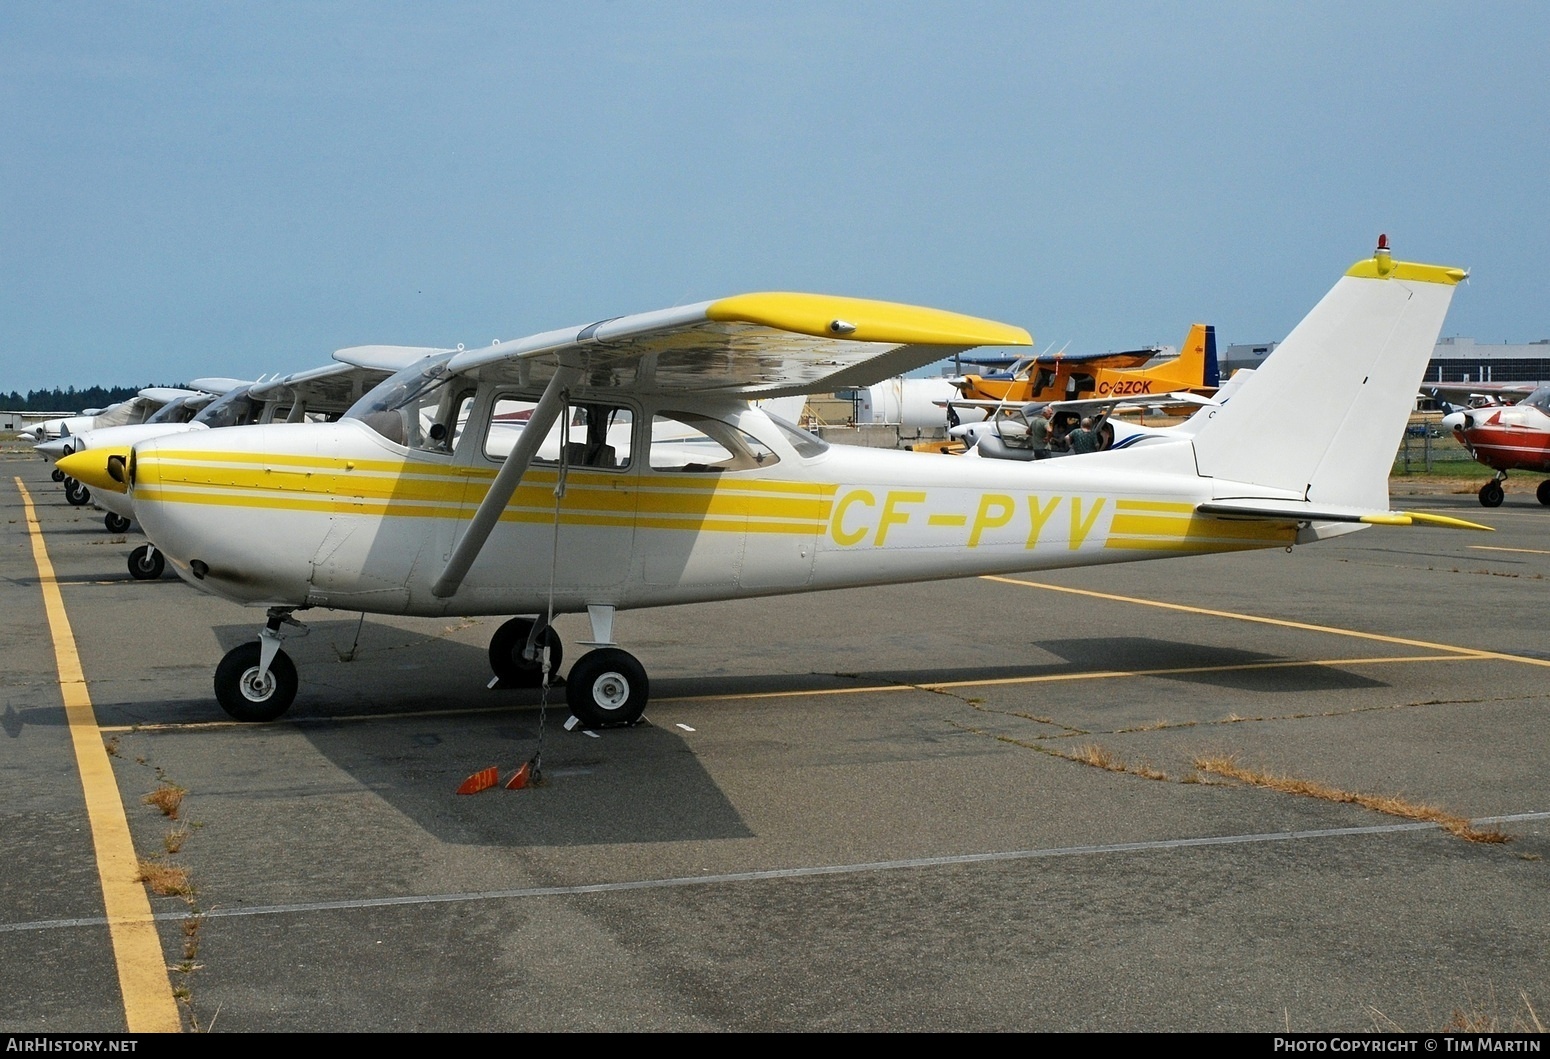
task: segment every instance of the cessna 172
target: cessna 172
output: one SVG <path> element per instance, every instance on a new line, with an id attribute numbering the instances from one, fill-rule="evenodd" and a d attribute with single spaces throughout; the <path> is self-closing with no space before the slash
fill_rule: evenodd
<path id="1" fill-rule="evenodd" d="M 153 386 L 142 389 L 133 397 L 103 409 L 92 409 L 75 416 L 61 417 L 40 422 L 19 433 L 18 437 L 35 442 L 46 442 L 60 437 L 106 427 L 144 422 L 167 404 L 180 398 L 205 393 L 221 394 L 240 384 L 242 380 L 228 379 L 197 379 L 186 388 Z"/>
<path id="2" fill-rule="evenodd" d="M 1451 431 L 1477 461 L 1496 471 L 1496 475 L 1482 486 L 1478 494 L 1480 503 L 1487 507 L 1500 507 L 1504 498 L 1503 483 L 1510 469 L 1550 474 L 1550 386 L 1538 388 L 1517 403 L 1453 410 L 1442 418 L 1442 428 Z M 1540 483 L 1535 494 L 1541 504 L 1550 506 L 1550 479 Z"/>
<path id="3" fill-rule="evenodd" d="M 273 422 L 297 423 L 336 418 L 369 390 L 401 368 L 437 350 L 419 347 L 365 346 L 335 351 L 335 363 L 283 376 L 271 376 L 233 388 L 218 399 L 208 393 L 170 403 L 145 423 L 108 427 L 34 446 L 45 454 L 67 445 L 76 453 L 98 448 L 114 451 L 156 438 L 187 432 Z M 105 529 L 116 534 L 127 532 L 135 519 L 133 499 L 129 493 L 112 487 L 87 494 L 105 512 Z M 128 571 L 137 581 L 161 578 L 166 562 L 152 542 L 133 548 L 128 558 Z M 191 418 L 166 414 L 182 402 L 198 409 Z"/>
<path id="4" fill-rule="evenodd" d="M 568 706 L 588 726 L 639 721 L 649 697 L 646 669 L 614 642 L 614 613 L 621 609 L 1228 551 L 1293 547 L 1374 525 L 1472 524 L 1442 516 L 1389 511 L 1388 469 L 1461 270 L 1393 261 L 1383 239 L 1375 255 L 1352 266 L 1236 396 L 1191 434 L 1126 450 L 1027 464 L 829 445 L 750 404 L 750 399 L 864 386 L 973 346 L 1030 344 L 1022 328 L 925 308 L 809 294 L 752 294 L 653 312 L 430 357 L 380 384 L 337 423 L 239 428 L 152 440 L 113 454 L 98 449 L 69 458 L 71 475 L 131 492 L 139 520 L 181 577 L 198 588 L 269 612 L 257 639 L 231 650 L 215 669 L 216 698 L 237 719 L 272 720 L 293 703 L 299 676 L 280 644 L 297 611 L 312 607 L 419 616 L 517 614 L 493 635 L 489 658 L 499 680 L 536 685 L 558 671 L 561 645 L 548 620 L 558 612 L 589 614 L 593 649 L 572 664 L 565 681 Z M 1295 407 L 1286 396 L 1317 391 L 1330 399 Z"/>
<path id="5" fill-rule="evenodd" d="M 1084 419 L 1091 421 L 1099 451 L 1123 449 L 1136 445 L 1171 439 L 1198 429 L 1205 421 L 1204 408 L 1222 406 L 1254 375 L 1255 369 L 1247 368 L 1239 370 L 1209 398 L 1187 392 L 1155 394 L 1151 399 L 1163 406 L 1194 406 L 1199 410 L 1183 423 L 1172 426 L 1151 426 L 1114 417 L 1116 412 L 1137 410 L 1132 398 L 1090 398 L 1029 404 L 1002 410 L 988 420 L 951 427 L 948 435 L 961 445 L 964 453 L 984 458 L 1028 461 L 1036 458 L 1029 442 L 1032 419 L 1048 408 L 1053 411 L 1052 423 L 1056 434 L 1066 433 Z M 1068 455 L 1068 450 L 1051 449 L 1050 456 Z"/>

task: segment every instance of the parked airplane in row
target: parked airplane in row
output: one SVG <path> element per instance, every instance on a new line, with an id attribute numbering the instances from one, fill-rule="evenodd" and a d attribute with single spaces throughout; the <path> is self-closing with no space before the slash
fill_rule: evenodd
<path id="1" fill-rule="evenodd" d="M 112 426 L 67 436 L 34 447 L 47 457 L 57 460 L 66 455 L 95 449 L 118 450 L 152 439 L 193 431 L 278 422 L 297 423 L 335 419 L 364 394 L 399 369 L 437 350 L 420 347 L 363 346 L 335 352 L 335 363 L 283 376 L 274 375 L 234 387 L 219 398 L 206 394 L 175 400 L 142 424 Z M 98 489 L 94 494 L 81 487 L 80 492 L 106 512 L 104 524 L 109 533 L 126 533 L 135 521 L 132 496 L 115 489 Z M 163 576 L 165 561 L 152 542 L 134 548 L 128 558 L 128 570 L 134 579 L 153 580 Z M 72 479 L 67 479 L 66 497 L 75 504 L 71 491 Z"/>
<path id="2" fill-rule="evenodd" d="M 888 423 L 910 428 L 942 428 L 983 421 L 996 413 L 1030 403 L 1125 397 L 1135 400 L 1176 392 L 1209 395 L 1218 387 L 1219 375 L 1214 327 L 1195 323 L 1176 357 L 1146 366 L 1160 351 L 1156 348 L 1114 353 L 1070 355 L 1061 352 L 1014 359 L 1006 371 L 938 378 L 894 378 L 854 391 L 858 423 Z"/>
<path id="3" fill-rule="evenodd" d="M 1002 409 L 1037 402 L 1073 401 L 1088 398 L 1104 401 L 1119 397 L 1138 402 L 1174 392 L 1208 395 L 1217 389 L 1220 379 L 1215 333 L 1211 325 L 1193 324 L 1177 357 L 1146 368 L 1151 351 L 1074 356 L 1060 354 L 1029 359 L 1005 377 L 967 374 L 954 382 L 960 396 L 947 402 L 949 423 L 955 425 L 961 408 Z"/>
<path id="4" fill-rule="evenodd" d="M 1550 475 L 1550 385 L 1534 390 L 1517 403 L 1452 409 L 1441 419 L 1442 427 L 1450 431 L 1466 448 L 1474 459 L 1497 472 L 1478 492 L 1480 503 L 1487 507 L 1500 507 L 1504 498 L 1503 482 L 1511 469 Z M 1550 506 L 1550 478 L 1538 485 L 1536 495 L 1540 504 Z"/>
<path id="5" fill-rule="evenodd" d="M 280 642 L 308 607 L 422 616 L 516 614 L 493 635 L 489 660 L 501 681 L 535 685 L 558 674 L 562 650 L 551 616 L 586 612 L 593 648 L 570 666 L 564 689 L 570 709 L 584 725 L 637 722 L 650 698 L 646 668 L 615 643 L 615 612 L 635 608 L 1312 543 L 1373 525 L 1474 525 L 1442 516 L 1389 510 L 1388 470 L 1462 270 L 1393 260 L 1382 238 L 1375 255 L 1352 266 L 1234 398 L 1170 440 L 1071 459 L 1026 463 L 834 446 L 753 405 L 751 400 L 869 385 L 976 346 L 1032 344 L 1021 328 L 933 309 L 811 294 L 751 294 L 571 327 L 493 346 L 435 354 L 386 380 L 335 423 L 253 426 L 185 434 L 67 456 L 60 466 L 95 487 L 128 491 L 137 517 L 180 577 L 199 589 L 269 612 L 257 639 L 231 650 L 215 669 L 215 696 L 240 720 L 272 720 L 291 706 L 300 681 Z M 1314 392 L 1328 398 L 1312 404 L 1286 398 Z"/>
<path id="6" fill-rule="evenodd" d="M 148 387 L 141 390 L 133 397 L 103 409 L 89 409 L 78 415 L 49 419 L 35 424 L 17 434 L 21 439 L 37 442 L 45 442 L 95 429 L 144 422 L 170 402 L 197 395 L 218 395 L 242 384 L 243 380 L 216 378 L 195 380 L 186 387 Z"/>

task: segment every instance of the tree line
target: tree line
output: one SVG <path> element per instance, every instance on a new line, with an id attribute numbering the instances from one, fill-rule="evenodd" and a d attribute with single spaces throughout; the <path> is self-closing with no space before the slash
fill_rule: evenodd
<path id="1" fill-rule="evenodd" d="M 78 389 L 72 386 L 64 389 L 30 390 L 24 395 L 14 390 L 0 396 L 0 406 L 9 411 L 42 412 L 52 411 L 75 412 L 88 408 L 104 408 L 135 396 L 143 387 L 108 387 L 96 386 Z"/>

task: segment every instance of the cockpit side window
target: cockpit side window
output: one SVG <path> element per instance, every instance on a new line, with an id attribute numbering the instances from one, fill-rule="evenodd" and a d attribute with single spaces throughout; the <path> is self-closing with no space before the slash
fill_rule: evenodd
<path id="1" fill-rule="evenodd" d="M 570 406 L 568 412 L 552 425 L 533 458 L 534 463 L 557 464 L 563 451 L 568 466 L 621 470 L 631 466 L 634 413 L 626 406 L 585 403 Z M 506 460 L 524 433 L 537 401 L 516 395 L 502 395 L 496 399 L 484 446 L 485 455 L 494 461 Z"/>
<path id="2" fill-rule="evenodd" d="M 1531 405 L 1550 415 L 1550 387 L 1540 387 L 1534 391 L 1524 400 L 1525 404 Z"/>

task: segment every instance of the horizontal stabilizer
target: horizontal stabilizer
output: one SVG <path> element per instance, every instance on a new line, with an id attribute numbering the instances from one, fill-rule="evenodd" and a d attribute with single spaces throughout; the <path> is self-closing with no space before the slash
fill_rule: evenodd
<path id="1" fill-rule="evenodd" d="M 1416 525 L 1431 525 L 1472 530 L 1495 531 L 1491 527 L 1448 516 L 1414 512 L 1379 511 L 1290 500 L 1242 498 L 1218 500 L 1199 504 L 1196 509 L 1201 514 L 1249 520 L 1339 522 L 1397 526 Z"/>

